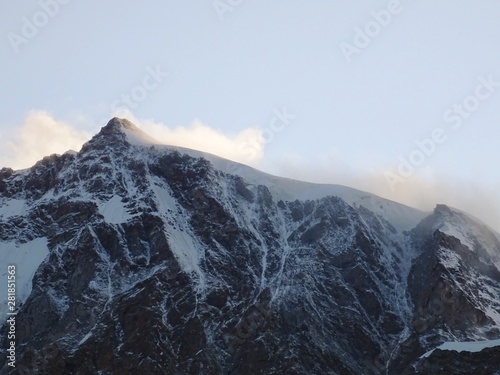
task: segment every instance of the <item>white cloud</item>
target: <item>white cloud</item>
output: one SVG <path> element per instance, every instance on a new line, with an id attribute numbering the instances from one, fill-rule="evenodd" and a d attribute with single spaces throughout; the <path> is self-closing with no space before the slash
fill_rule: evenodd
<path id="1" fill-rule="evenodd" d="M 500 232 L 500 186 L 490 186 L 474 181 L 465 181 L 449 176 L 439 175 L 424 169 L 411 177 L 404 179 L 393 191 L 385 179 L 383 169 L 373 170 L 352 170 L 349 162 L 332 153 L 326 157 L 313 160 L 306 160 L 296 155 L 287 155 L 279 160 L 269 161 L 264 169 L 269 173 L 306 181 L 321 183 L 332 183 L 351 187 L 367 192 L 426 211 L 432 211 L 436 204 L 445 204 L 464 211 L 476 217 L 499 232 Z"/>
<path id="2" fill-rule="evenodd" d="M 114 115 L 127 118 L 147 133 L 162 143 L 190 148 L 212 153 L 222 157 L 258 167 L 270 173 L 311 182 L 340 184 L 376 194 L 380 196 L 430 212 L 437 203 L 443 203 L 463 210 L 477 217 L 497 230 L 500 230 L 500 191 L 499 186 L 489 188 L 479 187 L 479 183 L 455 180 L 446 176 L 437 176 L 428 172 L 415 175 L 402 181 L 393 192 L 384 177 L 384 170 L 355 170 L 351 168 L 349 161 L 342 159 L 338 153 L 333 152 L 325 157 L 314 160 L 307 160 L 294 154 L 284 155 L 281 159 L 263 161 L 265 142 L 259 128 L 247 128 L 236 134 L 228 135 L 196 120 L 188 126 L 171 127 L 152 120 L 139 120 L 130 112 L 125 113 L 121 112 Z M 84 142 L 90 137 L 70 124 L 55 119 L 45 111 L 31 111 L 19 128 L 13 130 L 9 138 L 0 138 L 0 167 L 7 166 L 17 169 L 29 167 L 45 156 L 55 153 L 61 154 L 70 149 L 79 150 Z"/>
<path id="3" fill-rule="evenodd" d="M 0 166 L 7 166 L 14 169 L 18 169 L 30 167 L 45 156 L 55 153 L 61 154 L 71 149 L 75 150 L 79 150 L 84 142 L 88 140 L 88 136 L 65 122 L 54 119 L 50 114 L 44 111 L 31 111 L 26 117 L 23 123 L 17 128 L 12 130 L 10 136 L 6 139 L 0 139 Z"/>
<path id="4" fill-rule="evenodd" d="M 425 210 L 430 210 L 434 208 L 437 203 L 443 203 L 447 205 L 464 211 L 476 217 L 500 233 L 500 193 L 498 187 L 489 186 L 485 183 L 481 183 L 469 180 L 461 180 L 455 177 L 446 176 L 442 175 L 425 176 L 416 175 L 406 179 L 393 193 L 383 178 L 379 179 L 378 183 L 373 183 L 373 192 L 381 196 L 415 207 Z"/>
<path id="5" fill-rule="evenodd" d="M 187 126 L 170 127 L 162 123 L 151 120 L 139 120 L 129 111 L 118 111 L 115 116 L 127 118 L 148 134 L 162 143 L 195 149 L 215 154 L 228 159 L 248 164 L 255 165 L 263 158 L 265 142 L 260 130 L 256 128 L 247 128 L 235 134 L 228 135 L 196 120 Z M 37 110 L 29 113 L 22 124 L 11 132 L 9 137 L 0 138 L 0 166 L 6 166 L 17 169 L 30 167 L 45 156 L 55 153 L 61 154 L 70 149 L 77 150 L 91 137 L 71 124 L 56 119 L 46 112 Z M 75 118 L 76 123 L 81 124 L 83 120 Z"/>
<path id="6" fill-rule="evenodd" d="M 129 110 L 120 110 L 113 115 L 115 116 L 128 119 L 149 135 L 164 144 L 184 147 L 198 150 L 210 153 L 232 160 L 251 165 L 255 165 L 262 159 L 264 154 L 265 140 L 260 129 L 253 127 L 245 129 L 236 134 L 228 135 L 205 124 L 198 120 L 193 121 L 190 125 L 171 127 L 159 122 L 148 119 L 138 119 Z"/>

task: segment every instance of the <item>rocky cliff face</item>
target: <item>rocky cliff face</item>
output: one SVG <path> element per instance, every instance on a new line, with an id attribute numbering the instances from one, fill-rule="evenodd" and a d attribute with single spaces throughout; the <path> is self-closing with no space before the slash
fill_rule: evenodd
<path id="1" fill-rule="evenodd" d="M 126 120 L 113 119 L 80 152 L 45 158 L 30 169 L 16 172 L 3 168 L 0 173 L 0 250 L 7 256 L 38 239 L 45 239 L 47 255 L 34 269 L 32 284 L 16 318 L 17 368 L 1 367 L 1 374 L 347 374 L 462 374 L 468 368 L 488 375 L 500 367 L 494 356 L 498 348 L 463 355 L 444 350 L 430 351 L 447 341 L 491 340 L 500 338 L 500 245 L 495 234 L 466 215 L 439 205 L 431 215 L 351 189 L 307 184 L 276 178 L 197 152 L 157 145 Z M 0 366 L 6 362 L 7 352 L 0 352 Z M 23 262 L 19 262 L 17 273 L 23 273 Z"/>

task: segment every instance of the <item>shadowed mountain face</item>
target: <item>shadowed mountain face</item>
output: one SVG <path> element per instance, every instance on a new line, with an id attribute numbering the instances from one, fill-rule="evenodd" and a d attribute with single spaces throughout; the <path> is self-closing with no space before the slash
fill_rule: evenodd
<path id="1" fill-rule="evenodd" d="M 34 264 L 17 261 L 17 274 L 31 266 L 34 275 L 16 319 L 16 368 L 9 366 L 6 338 L 0 351 L 0 374 L 443 374 L 493 374 L 500 370 L 498 346 L 478 352 L 431 351 L 443 343 L 500 339 L 500 244 L 494 232 L 466 215 L 439 204 L 431 215 L 349 188 L 327 187 L 329 193 L 317 194 L 323 187 L 274 178 L 228 161 L 190 151 L 158 145 L 127 120 L 113 119 L 78 153 L 46 157 L 30 169 L 16 172 L 5 168 L 0 171 L 0 255 L 8 264 L 14 253 L 39 240 L 47 248 L 43 262 Z M 1 338 L 5 338 L 9 326 L 4 324 Z M 31 245 L 31 252 L 42 251 Z M 2 324 L 7 310 L 2 310 Z"/>

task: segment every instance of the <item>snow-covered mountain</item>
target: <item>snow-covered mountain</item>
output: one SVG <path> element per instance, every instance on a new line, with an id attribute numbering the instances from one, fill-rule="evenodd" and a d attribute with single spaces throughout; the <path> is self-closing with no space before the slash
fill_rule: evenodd
<path id="1" fill-rule="evenodd" d="M 7 365 L 7 324 L 3 324 L 0 363 L 0 374 L 474 374 L 500 374 L 500 243 L 496 234 L 467 214 L 440 204 L 430 214 L 344 186 L 314 184 L 279 178 L 206 153 L 159 144 L 128 121 L 114 118 L 79 151 L 44 158 L 30 169 L 18 171 L 0 169 L 0 285 L 7 285 L 7 265 L 16 264 L 18 314 L 16 318 L 16 369 Z M 0 310 L 1 325 L 7 318 L 7 305 L 2 302 Z M 0 301 L 6 301 L 6 287 L 0 289 Z"/>

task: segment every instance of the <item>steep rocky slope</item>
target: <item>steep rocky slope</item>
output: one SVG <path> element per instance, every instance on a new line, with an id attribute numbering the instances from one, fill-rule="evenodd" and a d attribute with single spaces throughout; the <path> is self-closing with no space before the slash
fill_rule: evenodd
<path id="1" fill-rule="evenodd" d="M 331 185 L 315 185 L 270 176 L 241 165 L 195 151 L 159 145 L 126 120 L 114 119 L 78 152 L 47 157 L 26 171 L 0 170 L 0 256 L 6 263 L 16 263 L 19 277 L 25 272 L 25 282 L 18 291 L 20 306 L 16 326 L 17 366 L 14 370 L 6 364 L 5 339 L 0 354 L 0 373 L 35 374 L 408 374 L 464 373 L 469 367 L 479 374 L 495 373 L 497 347 L 460 354 L 447 350 L 434 350 L 444 342 L 500 339 L 500 243 L 490 229 L 463 213 L 439 205 L 431 215 L 357 190 Z"/>

